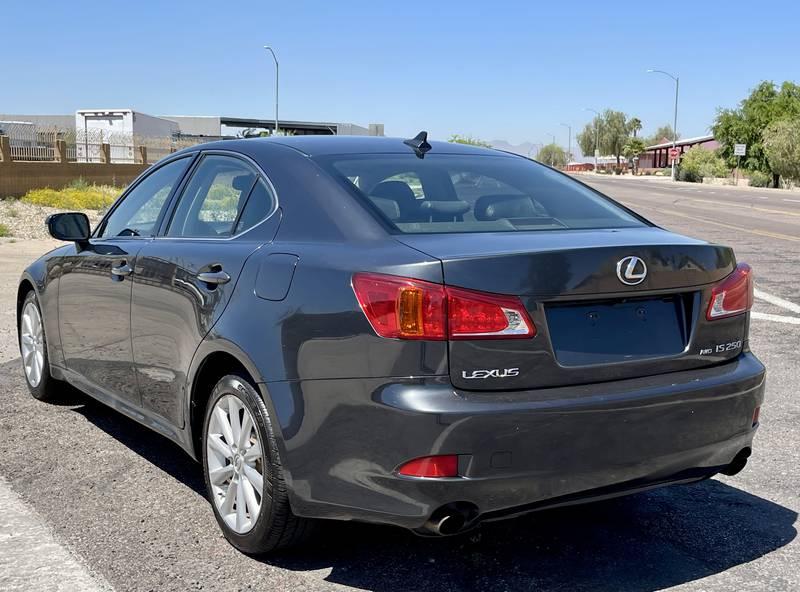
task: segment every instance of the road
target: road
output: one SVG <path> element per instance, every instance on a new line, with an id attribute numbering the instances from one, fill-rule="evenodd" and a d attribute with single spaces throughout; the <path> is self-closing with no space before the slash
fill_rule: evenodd
<path id="1" fill-rule="evenodd" d="M 26 393 L 17 358 L 9 354 L 0 363 L 0 475 L 85 569 L 118 590 L 427 590 L 604 590 L 641 592 L 669 588 L 703 591 L 800 590 L 800 545 L 796 535 L 800 505 L 800 407 L 797 395 L 800 330 L 800 276 L 800 206 L 790 194 L 671 184 L 664 182 L 580 177 L 659 224 L 683 233 L 735 246 L 739 259 L 754 266 L 759 290 L 751 332 L 752 347 L 769 369 L 768 393 L 752 460 L 743 473 L 688 486 L 680 486 L 580 507 L 543 512 L 512 521 L 490 524 L 468 538 L 425 540 L 392 528 L 333 523 L 326 526 L 315 546 L 287 555 L 257 560 L 236 552 L 222 539 L 204 496 L 200 469 L 173 444 L 74 392 L 60 405 L 36 403 Z M 16 245 L 0 244 L 1 275 L 15 265 L 14 276 L 30 256 Z M 8 315 L 0 316 L 0 335 L 9 353 L 13 330 Z M 13 281 L 0 285 L 0 305 L 10 306 Z M 0 557 L 0 590 L 4 588 Z"/>

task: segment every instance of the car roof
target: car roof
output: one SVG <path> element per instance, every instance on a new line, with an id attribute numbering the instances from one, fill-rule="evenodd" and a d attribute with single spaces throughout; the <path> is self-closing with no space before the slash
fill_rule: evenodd
<path id="1" fill-rule="evenodd" d="M 250 152 L 260 146 L 271 145 L 281 145 L 290 147 L 308 156 L 381 153 L 413 153 L 413 149 L 404 143 L 405 139 L 379 136 L 309 135 L 307 136 L 292 136 L 269 138 L 255 138 L 228 140 L 195 146 L 194 149 L 211 149 L 218 148 Z M 470 145 L 438 141 L 430 141 L 431 149 L 429 154 L 471 154 L 480 155 L 511 156 L 510 154 L 497 150 Z"/>

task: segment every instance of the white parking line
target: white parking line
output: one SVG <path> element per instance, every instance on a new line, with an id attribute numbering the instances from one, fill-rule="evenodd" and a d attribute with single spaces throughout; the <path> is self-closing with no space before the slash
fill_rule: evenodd
<path id="1" fill-rule="evenodd" d="M 17 591 L 67 591 L 96 592 L 112 590 L 109 584 L 92 576 L 87 569 L 76 560 L 65 547 L 61 546 L 53 537 L 41 519 L 12 490 L 6 481 L 0 477 L 0 557 L 0 589 L 6 592 Z"/>
<path id="2" fill-rule="evenodd" d="M 796 314 L 800 314 L 800 305 L 763 291 L 756 288 L 754 291 L 754 296 L 759 299 L 789 311 Z"/>
<path id="3" fill-rule="evenodd" d="M 751 317 L 754 319 L 766 320 L 788 324 L 800 325 L 800 317 L 792 317 L 759 312 L 751 312 Z"/>
<path id="4" fill-rule="evenodd" d="M 796 199 L 792 199 L 785 198 L 784 197 L 782 201 L 787 202 L 796 203 L 800 203 L 800 200 Z"/>

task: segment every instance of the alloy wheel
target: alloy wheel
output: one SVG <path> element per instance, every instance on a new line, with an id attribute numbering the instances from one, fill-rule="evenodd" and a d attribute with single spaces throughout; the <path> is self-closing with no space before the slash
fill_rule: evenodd
<path id="1" fill-rule="evenodd" d="M 26 379 L 33 388 L 37 387 L 41 380 L 44 367 L 44 334 L 41 316 L 37 307 L 34 302 L 29 302 L 24 306 L 21 322 L 21 352 Z"/>
<path id="2" fill-rule="evenodd" d="M 262 444 L 251 413 L 240 399 L 232 395 L 224 395 L 215 404 L 210 417 L 205 445 L 206 449 L 207 469 L 214 502 L 219 513 L 229 528 L 240 535 L 252 529 L 257 521 L 261 510 L 263 491 L 264 467 Z"/>

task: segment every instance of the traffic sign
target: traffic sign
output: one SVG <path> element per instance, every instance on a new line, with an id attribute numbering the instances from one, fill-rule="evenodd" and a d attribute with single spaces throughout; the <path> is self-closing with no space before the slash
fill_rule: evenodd
<path id="1" fill-rule="evenodd" d="M 669 159 L 672 160 L 678 160 L 680 155 L 680 150 L 677 148 L 670 148 L 669 153 Z"/>
<path id="2" fill-rule="evenodd" d="M 746 154 L 746 144 L 738 144 L 738 143 L 734 145 L 734 155 L 739 156 L 745 156 Z"/>

